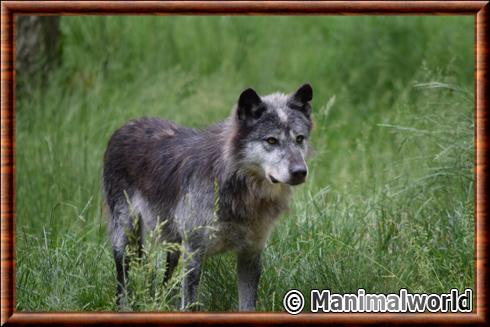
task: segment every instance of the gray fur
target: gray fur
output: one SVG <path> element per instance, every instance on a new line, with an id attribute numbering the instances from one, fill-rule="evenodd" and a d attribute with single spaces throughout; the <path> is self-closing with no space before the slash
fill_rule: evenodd
<path id="1" fill-rule="evenodd" d="M 145 118 L 131 121 L 116 131 L 111 137 L 104 158 L 103 184 L 107 204 L 109 208 L 109 228 L 116 264 L 118 287 L 118 305 L 123 306 L 125 302 L 125 288 L 128 266 L 124 253 L 128 240 L 128 232 L 137 233 L 140 243 L 146 231 L 153 230 L 160 222 L 165 221 L 162 239 L 166 241 L 184 243 L 184 269 L 185 275 L 182 287 L 182 310 L 195 302 L 202 264 L 205 257 L 226 251 L 234 251 L 237 255 L 237 267 L 240 310 L 255 310 L 256 297 L 261 268 L 260 257 L 274 223 L 281 212 L 287 209 L 291 186 L 304 182 L 307 172 L 305 158 L 308 152 L 308 137 L 312 127 L 310 102 L 312 95 L 311 87 L 306 83 L 291 95 L 276 93 L 261 98 L 251 89 L 245 90 L 240 96 L 237 104 L 227 120 L 204 130 L 189 129 L 168 121 L 152 118 Z M 175 252 L 168 257 L 167 281 L 178 262 L 179 254 Z M 138 220 L 133 222 L 131 216 L 136 216 Z"/>

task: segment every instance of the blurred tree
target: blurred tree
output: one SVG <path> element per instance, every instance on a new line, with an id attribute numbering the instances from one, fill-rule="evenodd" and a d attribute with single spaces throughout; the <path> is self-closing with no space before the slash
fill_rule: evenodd
<path id="1" fill-rule="evenodd" d="M 45 81 L 49 71 L 60 63 L 60 47 L 59 36 L 60 32 L 59 28 L 60 16 L 16 16 L 16 71 L 19 83 L 28 83 L 36 81 Z"/>

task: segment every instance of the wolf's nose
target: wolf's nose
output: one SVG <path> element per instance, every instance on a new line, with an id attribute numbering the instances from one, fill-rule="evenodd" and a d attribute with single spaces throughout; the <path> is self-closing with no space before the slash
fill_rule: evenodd
<path id="1" fill-rule="evenodd" d="M 307 172 L 305 168 L 301 168 L 294 170 L 291 172 L 293 176 L 293 177 L 297 178 L 295 177 L 301 178 L 305 178 L 307 174 Z"/>
<path id="2" fill-rule="evenodd" d="M 307 173 L 306 167 L 302 165 L 297 165 L 299 166 L 294 166 L 290 169 L 291 177 L 291 182 L 290 184 L 294 185 L 299 184 L 304 182 L 306 177 Z"/>

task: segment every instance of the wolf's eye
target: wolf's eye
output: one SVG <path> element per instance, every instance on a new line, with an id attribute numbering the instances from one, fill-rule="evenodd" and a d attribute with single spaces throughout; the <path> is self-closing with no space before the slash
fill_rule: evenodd
<path id="1" fill-rule="evenodd" d="M 296 138 L 296 142 L 298 143 L 302 143 L 304 140 L 304 136 L 302 135 L 298 135 Z"/>
<path id="2" fill-rule="evenodd" d="M 272 145 L 273 145 L 277 144 L 278 140 L 277 139 L 273 137 L 269 137 L 268 139 L 267 137 L 267 141 L 266 139 L 267 143 L 268 143 Z"/>

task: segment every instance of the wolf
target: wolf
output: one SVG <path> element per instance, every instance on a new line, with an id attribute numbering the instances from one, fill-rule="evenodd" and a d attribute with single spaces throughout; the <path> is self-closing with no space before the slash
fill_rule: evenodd
<path id="1" fill-rule="evenodd" d="M 144 118 L 130 121 L 115 132 L 110 139 L 104 156 L 103 171 L 103 189 L 109 213 L 108 223 L 117 276 L 117 306 L 124 307 L 129 264 L 125 251 L 132 233 L 137 233 L 140 247 L 145 235 L 163 221 L 162 240 L 181 244 L 181 250 L 167 254 L 164 283 L 170 278 L 182 254 L 184 268 L 181 297 L 181 310 L 188 310 L 196 300 L 202 265 L 206 257 L 231 250 L 236 254 L 239 303 L 239 311 L 255 311 L 257 291 L 261 270 L 261 255 L 272 228 L 279 215 L 287 209 L 292 186 L 305 182 L 308 172 L 306 161 L 309 150 L 309 138 L 312 127 L 311 104 L 313 93 L 311 85 L 306 83 L 290 94 L 276 93 L 260 97 L 253 88 L 244 89 L 228 118 L 206 129 L 198 130 L 180 126 L 173 122 L 154 118 Z M 137 223 L 130 217 L 135 214 Z"/>

